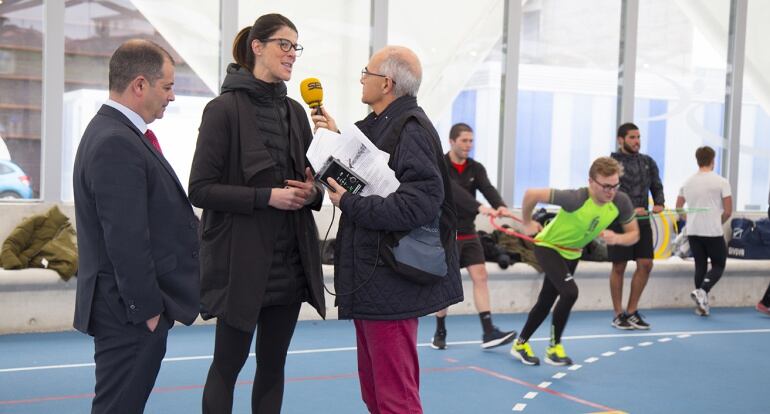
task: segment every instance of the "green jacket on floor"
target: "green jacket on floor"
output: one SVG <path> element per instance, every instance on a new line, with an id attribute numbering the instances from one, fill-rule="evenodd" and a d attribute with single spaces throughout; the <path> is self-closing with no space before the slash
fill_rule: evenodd
<path id="1" fill-rule="evenodd" d="M 75 231 L 68 218 L 60 210 L 56 205 L 43 214 L 35 215 L 25 219 L 15 228 L 4 242 L 0 251 L 0 261 L 5 270 L 31 268 L 46 268 L 54 270 L 66 281 L 76 274 L 78 266 L 78 257 Z"/>

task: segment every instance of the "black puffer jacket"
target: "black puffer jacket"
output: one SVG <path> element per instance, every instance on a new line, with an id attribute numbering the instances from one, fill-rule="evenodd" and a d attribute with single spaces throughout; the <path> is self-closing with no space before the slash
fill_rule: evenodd
<path id="1" fill-rule="evenodd" d="M 270 207 L 268 203 L 272 189 L 284 187 L 283 180 L 287 178 L 303 180 L 306 163 L 305 154 L 313 137 L 305 112 L 300 104 L 285 96 L 285 83 L 270 84 L 258 81 L 251 73 L 235 65 L 231 65 L 222 88 L 224 92 L 208 104 L 204 110 L 190 176 L 189 193 L 192 204 L 203 209 L 201 243 L 201 312 L 204 318 L 216 316 L 224 319 L 229 325 L 245 331 L 254 330 L 262 307 L 308 301 L 322 316 L 326 315 L 317 231 L 311 209 L 321 209 L 322 190 L 313 204 L 297 211 L 288 212 Z"/>
<path id="2" fill-rule="evenodd" d="M 345 192 L 339 207 L 342 211 L 335 249 L 335 287 L 338 295 L 336 303 L 340 319 L 396 320 L 424 316 L 463 300 L 462 288 L 456 256 L 445 281 L 432 285 L 419 285 L 407 281 L 378 259 L 378 241 L 386 231 L 407 231 L 429 223 L 437 216 L 444 198 L 443 182 L 437 166 L 437 157 L 430 142 L 434 138 L 413 119 L 405 125 L 393 159 L 396 175 L 401 184 L 397 191 L 385 198 L 374 196 L 363 197 Z M 402 114 L 419 108 L 415 97 L 401 97 L 392 103 L 379 115 L 373 114 L 356 124 L 375 145 L 382 146 L 394 123 Z"/>
<path id="3" fill-rule="evenodd" d="M 620 152 L 614 152 L 610 155 L 623 165 L 624 173 L 621 179 L 621 185 L 620 190 L 626 193 L 631 200 L 634 207 L 649 208 L 649 193 L 652 193 L 653 201 L 654 205 L 664 206 L 665 202 L 662 183 L 659 174 L 659 170 L 655 161 L 648 155 L 639 153 L 633 154 L 628 154 Z"/>

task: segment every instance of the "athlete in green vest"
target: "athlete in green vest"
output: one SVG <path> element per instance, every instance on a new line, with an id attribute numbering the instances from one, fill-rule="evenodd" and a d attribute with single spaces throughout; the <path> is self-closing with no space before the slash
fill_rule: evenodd
<path id="1" fill-rule="evenodd" d="M 532 309 L 518 339 L 511 348 L 511 354 L 526 365 L 539 365 L 539 359 L 534 356 L 528 340 L 547 316 L 558 296 L 553 312 L 550 345 L 546 351 L 545 361 L 552 365 L 571 365 L 572 361 L 566 354 L 561 343 L 561 337 L 567 322 L 571 309 L 578 297 L 578 288 L 573 277 L 583 247 L 598 236 L 609 245 L 632 245 L 638 241 L 639 231 L 631 201 L 626 194 L 618 191 L 622 166 L 611 157 L 602 157 L 595 160 L 589 170 L 588 187 L 571 190 L 558 190 L 547 188 L 526 190 L 522 204 L 523 232 L 536 235 L 534 253 L 545 274 L 544 281 L 537 302 Z M 532 212 L 537 203 L 550 203 L 561 207 L 555 218 L 543 229 L 539 222 L 531 220 Z M 605 229 L 617 219 L 621 224 L 624 232 L 620 234 Z"/>

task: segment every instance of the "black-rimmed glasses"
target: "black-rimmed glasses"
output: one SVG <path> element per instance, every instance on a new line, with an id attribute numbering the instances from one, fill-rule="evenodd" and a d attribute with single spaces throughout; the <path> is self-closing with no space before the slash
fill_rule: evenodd
<path id="1" fill-rule="evenodd" d="M 595 182 L 595 183 L 599 185 L 603 190 L 607 192 L 616 191 L 620 188 L 621 183 L 619 182 L 616 184 L 604 184 L 594 179 L 591 180 Z"/>
<path id="2" fill-rule="evenodd" d="M 282 51 L 286 52 L 290 52 L 293 47 L 296 52 L 297 57 L 301 56 L 304 49 L 301 45 L 293 43 L 290 40 L 282 38 L 272 38 L 268 39 L 262 40 L 263 44 L 264 43 L 275 41 L 279 42 L 279 46 Z"/>
<path id="3" fill-rule="evenodd" d="M 367 67 L 364 67 L 361 71 L 361 76 L 364 77 L 368 75 L 371 76 L 375 76 L 390 79 L 395 86 L 396 82 L 392 78 L 386 75 L 370 72 Z"/>

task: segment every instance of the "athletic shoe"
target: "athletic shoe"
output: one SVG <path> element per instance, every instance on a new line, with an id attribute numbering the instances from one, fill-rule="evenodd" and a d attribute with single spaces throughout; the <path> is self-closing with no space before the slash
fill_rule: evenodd
<path id="1" fill-rule="evenodd" d="M 526 365 L 539 365 L 540 363 L 539 358 L 535 356 L 528 341 L 520 344 L 517 340 L 513 345 L 509 353 Z"/>
<path id="2" fill-rule="evenodd" d="M 766 306 L 761 302 L 759 302 L 755 307 L 755 309 L 759 312 L 764 314 L 770 316 L 770 307 Z"/>
<path id="3" fill-rule="evenodd" d="M 551 365 L 560 366 L 568 365 L 572 365 L 573 361 L 567 356 L 561 343 L 560 343 L 553 346 L 549 346 L 546 351 L 545 362 Z"/>
<path id="4" fill-rule="evenodd" d="M 502 345 L 507 344 L 513 341 L 516 337 L 516 331 L 504 332 L 500 331 L 497 327 L 494 327 L 492 331 L 483 334 L 483 337 L 481 347 L 485 349 L 493 348 Z"/>
<path id="5" fill-rule="evenodd" d="M 631 330 L 635 328 L 627 321 L 628 316 L 623 312 L 615 316 L 612 322 L 612 326 L 618 329 L 625 330 Z"/>
<path id="6" fill-rule="evenodd" d="M 627 316 L 627 320 L 630 325 L 635 329 L 642 330 L 650 330 L 650 325 L 644 321 L 641 314 L 637 311 Z"/>
<path id="7" fill-rule="evenodd" d="M 442 350 L 446 349 L 446 338 L 447 332 L 444 328 L 439 330 L 436 330 L 432 339 L 431 345 L 430 345 L 432 349 Z"/>
<path id="8" fill-rule="evenodd" d="M 699 288 L 694 290 L 690 294 L 690 296 L 696 305 L 696 314 L 703 316 L 708 316 L 710 312 L 710 308 L 708 304 L 708 295 L 704 290 Z"/>

